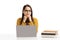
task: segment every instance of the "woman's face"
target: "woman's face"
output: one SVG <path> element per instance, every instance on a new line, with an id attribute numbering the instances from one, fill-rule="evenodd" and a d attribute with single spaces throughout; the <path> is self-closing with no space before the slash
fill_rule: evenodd
<path id="1" fill-rule="evenodd" d="M 24 12 L 23 10 L 24 16 L 29 17 L 31 14 L 31 8 L 27 6 L 27 8 L 26 6 Z"/>

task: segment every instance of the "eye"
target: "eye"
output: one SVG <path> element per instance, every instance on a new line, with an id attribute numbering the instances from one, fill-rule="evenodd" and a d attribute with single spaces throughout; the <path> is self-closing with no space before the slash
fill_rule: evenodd
<path id="1" fill-rule="evenodd" d="M 24 10 L 27 11 L 29 10 Z"/>

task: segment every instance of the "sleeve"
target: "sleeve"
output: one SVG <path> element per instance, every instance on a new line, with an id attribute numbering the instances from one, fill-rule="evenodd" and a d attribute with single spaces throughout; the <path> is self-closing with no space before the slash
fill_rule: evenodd
<path id="1" fill-rule="evenodd" d="M 17 26 L 21 24 L 20 23 L 21 19 L 19 17 L 17 20 Z"/>
<path id="2" fill-rule="evenodd" d="M 21 18 L 18 18 L 17 21 L 17 26 L 20 26 Z M 22 22 L 21 26 L 22 24 L 23 26 L 27 23 L 23 22 Z"/>
<path id="3" fill-rule="evenodd" d="M 35 17 L 34 20 L 34 25 L 36 26 L 36 30 L 38 33 L 38 21 Z"/>
<path id="4" fill-rule="evenodd" d="M 34 25 L 32 21 L 30 21 L 29 25 Z"/>

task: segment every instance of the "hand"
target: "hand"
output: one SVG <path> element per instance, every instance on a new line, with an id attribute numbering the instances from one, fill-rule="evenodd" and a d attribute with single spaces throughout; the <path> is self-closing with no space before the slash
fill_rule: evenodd
<path id="1" fill-rule="evenodd" d="M 28 16 L 30 22 L 31 20 L 32 22 L 31 16 Z"/>
<path id="2" fill-rule="evenodd" d="M 30 22 L 31 20 L 32 22 L 31 17 L 30 15 L 25 15 L 27 16 L 24 16 L 23 22 L 25 22 L 28 17 Z"/>
<path id="3" fill-rule="evenodd" d="M 28 17 L 24 16 L 23 22 L 25 22 L 27 18 Z"/>

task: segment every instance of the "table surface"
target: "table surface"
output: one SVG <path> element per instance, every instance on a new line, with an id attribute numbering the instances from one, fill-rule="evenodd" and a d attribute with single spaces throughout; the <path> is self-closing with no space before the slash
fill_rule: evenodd
<path id="1" fill-rule="evenodd" d="M 41 36 L 33 37 L 18 37 L 17 39 L 16 35 L 0 35 L 0 40 L 60 40 L 60 36 L 59 36 L 55 38 L 42 38 Z"/>

